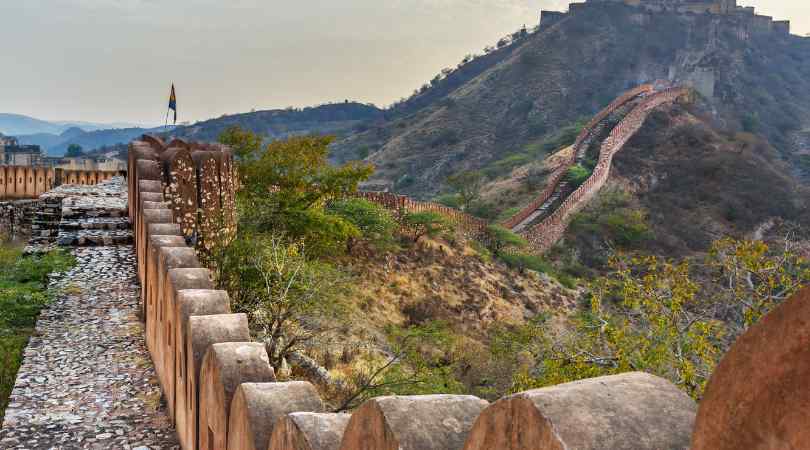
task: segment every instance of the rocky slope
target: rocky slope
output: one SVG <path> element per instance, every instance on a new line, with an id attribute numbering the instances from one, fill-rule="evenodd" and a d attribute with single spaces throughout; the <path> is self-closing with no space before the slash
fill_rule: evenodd
<path id="1" fill-rule="evenodd" d="M 753 131 L 767 138 L 798 175 L 803 171 L 794 135 L 810 125 L 810 39 L 791 36 L 745 34 L 732 23 L 710 15 L 647 14 L 619 4 L 600 8 L 592 8 L 532 34 L 518 42 L 507 57 L 459 87 L 410 114 L 396 116 L 342 140 L 334 148 L 335 160 L 349 160 L 365 156 L 378 167 L 374 184 L 418 196 L 431 196 L 443 190 L 446 177 L 461 170 L 487 168 L 507 158 L 543 156 L 544 145 L 563 127 L 591 115 L 625 89 L 645 81 L 664 79 L 696 86 L 707 99 L 718 128 Z"/>

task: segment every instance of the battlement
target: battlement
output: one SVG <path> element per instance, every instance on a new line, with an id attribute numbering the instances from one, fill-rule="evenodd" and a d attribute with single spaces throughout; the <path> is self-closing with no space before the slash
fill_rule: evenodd
<path id="1" fill-rule="evenodd" d="M 568 16 L 575 15 L 593 7 L 608 5 L 624 5 L 639 9 L 651 14 L 662 13 L 712 15 L 720 17 L 724 17 L 737 22 L 750 32 L 756 34 L 772 33 L 780 35 L 790 35 L 790 20 L 775 20 L 772 16 L 758 15 L 754 7 L 738 6 L 735 0 L 692 1 L 686 0 L 587 0 L 583 2 L 570 3 L 568 12 L 541 10 L 540 29 L 546 29 Z"/>

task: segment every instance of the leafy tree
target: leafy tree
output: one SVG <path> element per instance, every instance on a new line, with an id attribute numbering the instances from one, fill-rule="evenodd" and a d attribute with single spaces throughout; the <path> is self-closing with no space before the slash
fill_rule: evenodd
<path id="1" fill-rule="evenodd" d="M 230 291 L 235 312 L 249 314 L 252 336 L 266 345 L 271 364 L 276 368 L 292 352 L 297 351 L 313 340 L 329 332 L 331 326 L 325 319 L 331 320 L 343 313 L 338 299 L 343 287 L 343 275 L 327 264 L 307 258 L 303 244 L 290 242 L 279 236 L 264 237 L 252 236 L 237 241 L 229 247 L 227 257 L 221 260 L 223 276 L 218 279 L 219 286 Z"/>
<path id="2" fill-rule="evenodd" d="M 331 137 L 294 137 L 284 141 L 271 142 L 263 152 L 248 132 L 240 133 L 234 132 L 230 136 L 242 136 L 235 141 L 246 142 L 243 147 L 239 170 L 242 187 L 239 193 L 240 227 L 249 229 L 256 233 L 283 233 L 293 240 L 303 240 L 312 256 L 334 253 L 346 247 L 346 242 L 351 238 L 359 236 L 360 230 L 343 218 L 324 212 L 324 205 L 330 200 L 343 198 L 356 191 L 359 183 L 369 177 L 373 169 L 367 164 L 351 163 L 337 167 L 330 165 L 327 160 Z"/>
<path id="3" fill-rule="evenodd" d="M 794 294 L 803 286 L 810 282 L 810 264 L 796 252 L 794 243 L 785 238 L 783 248 L 775 250 L 762 241 L 754 240 L 737 240 L 726 238 L 714 242 L 709 253 L 708 266 L 713 269 L 715 284 L 721 288 L 718 302 L 719 315 L 732 329 L 731 335 L 736 336 L 740 334 L 774 307 Z"/>
<path id="4" fill-rule="evenodd" d="M 487 238 L 489 243 L 489 247 L 496 256 L 500 256 L 502 251 L 507 248 L 514 248 L 518 249 L 526 247 L 528 243 L 525 238 L 499 225 L 490 225 L 486 231 Z"/>
<path id="5" fill-rule="evenodd" d="M 418 242 L 423 236 L 433 237 L 441 233 L 453 230 L 453 225 L 446 216 L 434 211 L 424 211 L 420 212 L 412 212 L 405 215 L 404 220 L 405 224 L 413 231 L 414 237 L 414 242 Z"/>
<path id="6" fill-rule="evenodd" d="M 84 155 L 84 153 L 83 149 L 80 145 L 76 144 L 70 144 L 67 149 L 66 152 L 65 156 L 68 157 L 80 157 Z"/>
<path id="7" fill-rule="evenodd" d="M 476 200 L 480 197 L 480 193 L 485 181 L 485 177 L 483 173 L 479 171 L 463 171 L 448 178 L 448 183 L 458 194 L 460 198 L 460 205 L 462 210 L 466 209 Z"/>
<path id="8" fill-rule="evenodd" d="M 584 183 L 591 175 L 592 172 L 586 168 L 578 164 L 576 164 L 568 169 L 566 176 L 567 180 L 575 187 L 577 187 Z"/>
<path id="9" fill-rule="evenodd" d="M 597 376 L 640 370 L 667 378 L 695 398 L 699 399 L 712 372 L 722 355 L 739 335 L 776 305 L 797 291 L 810 280 L 810 265 L 796 253 L 788 240 L 783 248 L 775 250 L 760 241 L 722 239 L 713 244 L 705 266 L 714 276 L 702 283 L 693 278 L 689 261 L 663 261 L 653 256 L 639 257 L 614 256 L 610 262 L 611 272 L 592 283 L 588 308 L 573 316 L 568 330 L 561 331 L 541 320 L 502 333 L 499 339 L 515 338 L 521 350 L 498 356 L 509 360 L 515 368 L 511 390 L 516 391 Z M 531 363 L 518 364 L 519 354 Z"/>
<path id="10" fill-rule="evenodd" d="M 359 229 L 365 239 L 378 245 L 390 242 L 397 227 L 397 224 L 390 212 L 381 206 L 364 199 L 347 199 L 332 202 L 328 208 L 328 212 L 344 219 Z M 348 241 L 348 251 L 351 252 L 355 239 L 351 237 Z"/>
<path id="11" fill-rule="evenodd" d="M 219 142 L 228 145 L 233 150 L 234 154 L 239 161 L 248 162 L 254 160 L 261 154 L 262 138 L 256 134 L 249 131 L 245 130 L 238 126 L 231 126 L 224 131 L 219 137 Z"/>

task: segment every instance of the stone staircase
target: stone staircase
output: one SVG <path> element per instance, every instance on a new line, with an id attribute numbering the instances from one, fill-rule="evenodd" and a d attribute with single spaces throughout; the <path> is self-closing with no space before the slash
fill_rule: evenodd
<path id="1" fill-rule="evenodd" d="M 131 228 L 127 215 L 126 202 L 122 200 L 123 183 L 118 178 L 92 186 L 74 185 L 63 185 L 41 196 L 36 210 L 33 216 L 32 233 L 29 243 L 29 251 L 46 250 L 55 246 L 66 247 L 85 247 L 127 245 L 133 242 Z"/>

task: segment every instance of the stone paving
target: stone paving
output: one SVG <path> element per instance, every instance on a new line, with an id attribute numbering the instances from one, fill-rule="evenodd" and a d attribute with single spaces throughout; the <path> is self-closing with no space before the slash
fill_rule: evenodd
<path id="1" fill-rule="evenodd" d="M 43 311 L 37 323 L 36 330 L 27 347 L 0 433 L 0 449 L 170 449 L 179 447 L 174 430 L 169 422 L 152 364 L 143 339 L 143 327 L 137 316 L 139 289 L 135 273 L 135 261 L 132 245 L 79 247 L 71 250 L 77 259 L 77 265 L 67 273 L 51 279 L 51 286 L 60 292 L 55 301 Z M 79 195 L 85 198 L 70 203 L 89 207 L 98 212 L 108 209 L 114 214 L 97 214 L 93 217 L 119 216 L 121 198 L 107 193 L 114 188 L 107 186 L 100 190 L 101 195 L 94 199 L 92 190 L 85 187 Z M 118 189 L 118 194 L 126 198 L 126 191 Z"/>

